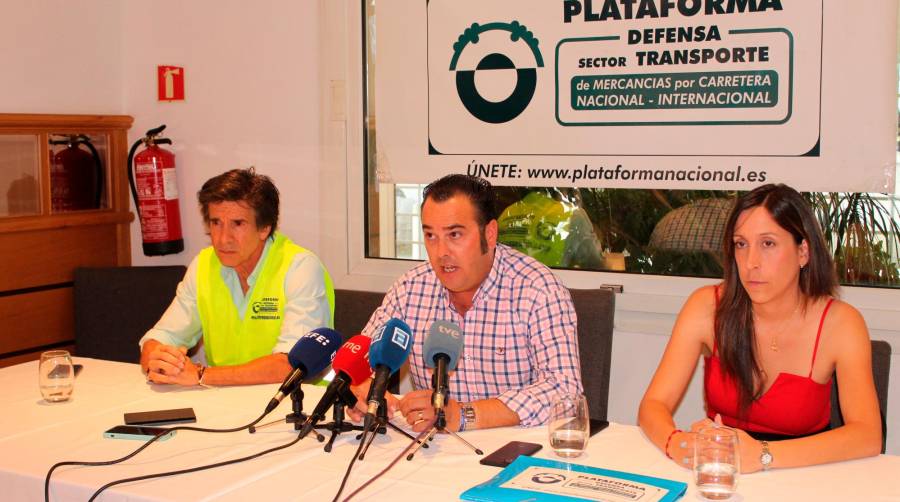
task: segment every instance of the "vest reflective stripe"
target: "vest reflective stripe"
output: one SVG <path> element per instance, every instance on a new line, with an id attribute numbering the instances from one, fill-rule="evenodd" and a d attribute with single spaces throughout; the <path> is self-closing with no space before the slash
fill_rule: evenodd
<path id="1" fill-rule="evenodd" d="M 250 291 L 244 318 L 240 318 L 230 292 L 221 275 L 222 266 L 211 246 L 203 250 L 198 258 L 197 295 L 198 308 L 203 331 L 204 346 L 207 362 L 210 366 L 237 365 L 271 354 L 280 334 L 286 300 L 284 290 L 284 284 L 287 271 L 296 255 L 308 251 L 290 241 L 282 234 L 276 232 L 255 282 Z M 331 323 L 333 326 L 334 296 L 332 281 L 327 271 L 323 268 L 326 294 L 331 312 Z"/>

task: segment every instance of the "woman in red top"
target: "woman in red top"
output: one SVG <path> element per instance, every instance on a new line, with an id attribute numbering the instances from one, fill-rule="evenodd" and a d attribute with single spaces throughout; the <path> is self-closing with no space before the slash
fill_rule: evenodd
<path id="1" fill-rule="evenodd" d="M 689 297 L 678 317 L 661 362 L 639 406 L 639 424 L 647 436 L 672 459 L 688 468 L 693 460 L 693 433 L 715 420 L 739 429 L 742 472 L 752 472 L 760 469 L 803 466 L 876 455 L 881 449 L 881 422 L 872 374 L 870 343 L 864 320 L 855 308 L 835 298 L 837 287 L 834 267 L 818 224 L 801 195 L 788 186 L 770 184 L 758 188 L 738 198 L 726 225 L 724 245 L 724 281 L 721 285 L 701 287 Z M 689 432 L 676 429 L 673 417 L 702 354 L 705 358 L 704 385 L 708 418 L 693 424 Z M 844 426 L 829 431 L 831 377 L 836 373 Z M 783 439 L 769 443 L 763 439 Z"/>

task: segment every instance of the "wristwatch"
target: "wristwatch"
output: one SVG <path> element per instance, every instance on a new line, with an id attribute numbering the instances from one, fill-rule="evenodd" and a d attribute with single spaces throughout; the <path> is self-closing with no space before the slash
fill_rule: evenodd
<path id="1" fill-rule="evenodd" d="M 458 431 L 461 432 L 466 430 L 467 426 L 471 426 L 475 424 L 476 420 L 475 407 L 470 403 L 460 403 L 460 422 Z"/>
<path id="2" fill-rule="evenodd" d="M 769 449 L 769 445 L 767 441 L 761 441 L 762 451 L 760 457 L 760 461 L 762 466 L 762 470 L 765 471 L 769 470 L 770 466 L 773 461 L 773 456 Z"/>

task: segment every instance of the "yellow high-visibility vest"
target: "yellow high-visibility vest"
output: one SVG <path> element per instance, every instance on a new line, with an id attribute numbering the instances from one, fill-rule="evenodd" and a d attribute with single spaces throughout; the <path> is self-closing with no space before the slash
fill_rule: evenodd
<path id="1" fill-rule="evenodd" d="M 207 363 L 212 366 L 239 365 L 270 354 L 278 341 L 286 303 L 284 288 L 285 276 L 294 257 L 299 253 L 308 251 L 295 244 L 282 234 L 276 232 L 256 280 L 251 289 L 243 319 L 239 316 L 230 291 L 221 276 L 222 265 L 211 246 L 203 250 L 198 258 L 197 300 L 200 319 L 202 324 L 204 347 Z M 334 290 L 330 276 L 323 266 L 326 293 L 331 313 L 330 320 L 333 327 L 334 307 Z"/>

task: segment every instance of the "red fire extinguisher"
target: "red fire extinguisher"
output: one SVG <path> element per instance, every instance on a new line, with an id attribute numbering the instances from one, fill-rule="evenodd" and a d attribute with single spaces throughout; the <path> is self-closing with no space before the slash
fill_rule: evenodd
<path id="1" fill-rule="evenodd" d="M 184 250 L 175 169 L 175 154 L 158 146 L 162 144 L 172 144 L 171 139 L 158 137 L 166 126 L 162 126 L 147 131 L 145 137 L 138 140 L 131 147 L 128 158 L 128 174 L 132 193 L 140 220 L 144 255 L 154 256 L 178 253 Z M 134 153 L 143 142 L 145 148 L 136 154 Z"/>
<path id="2" fill-rule="evenodd" d="M 103 164 L 99 154 L 87 136 L 79 134 L 66 135 L 64 139 L 50 139 L 49 144 L 54 145 L 66 145 L 66 147 L 52 155 L 50 168 L 51 204 L 52 212 L 60 212 L 100 208 L 102 199 L 104 180 Z M 82 144 L 87 150 L 81 148 Z"/>

